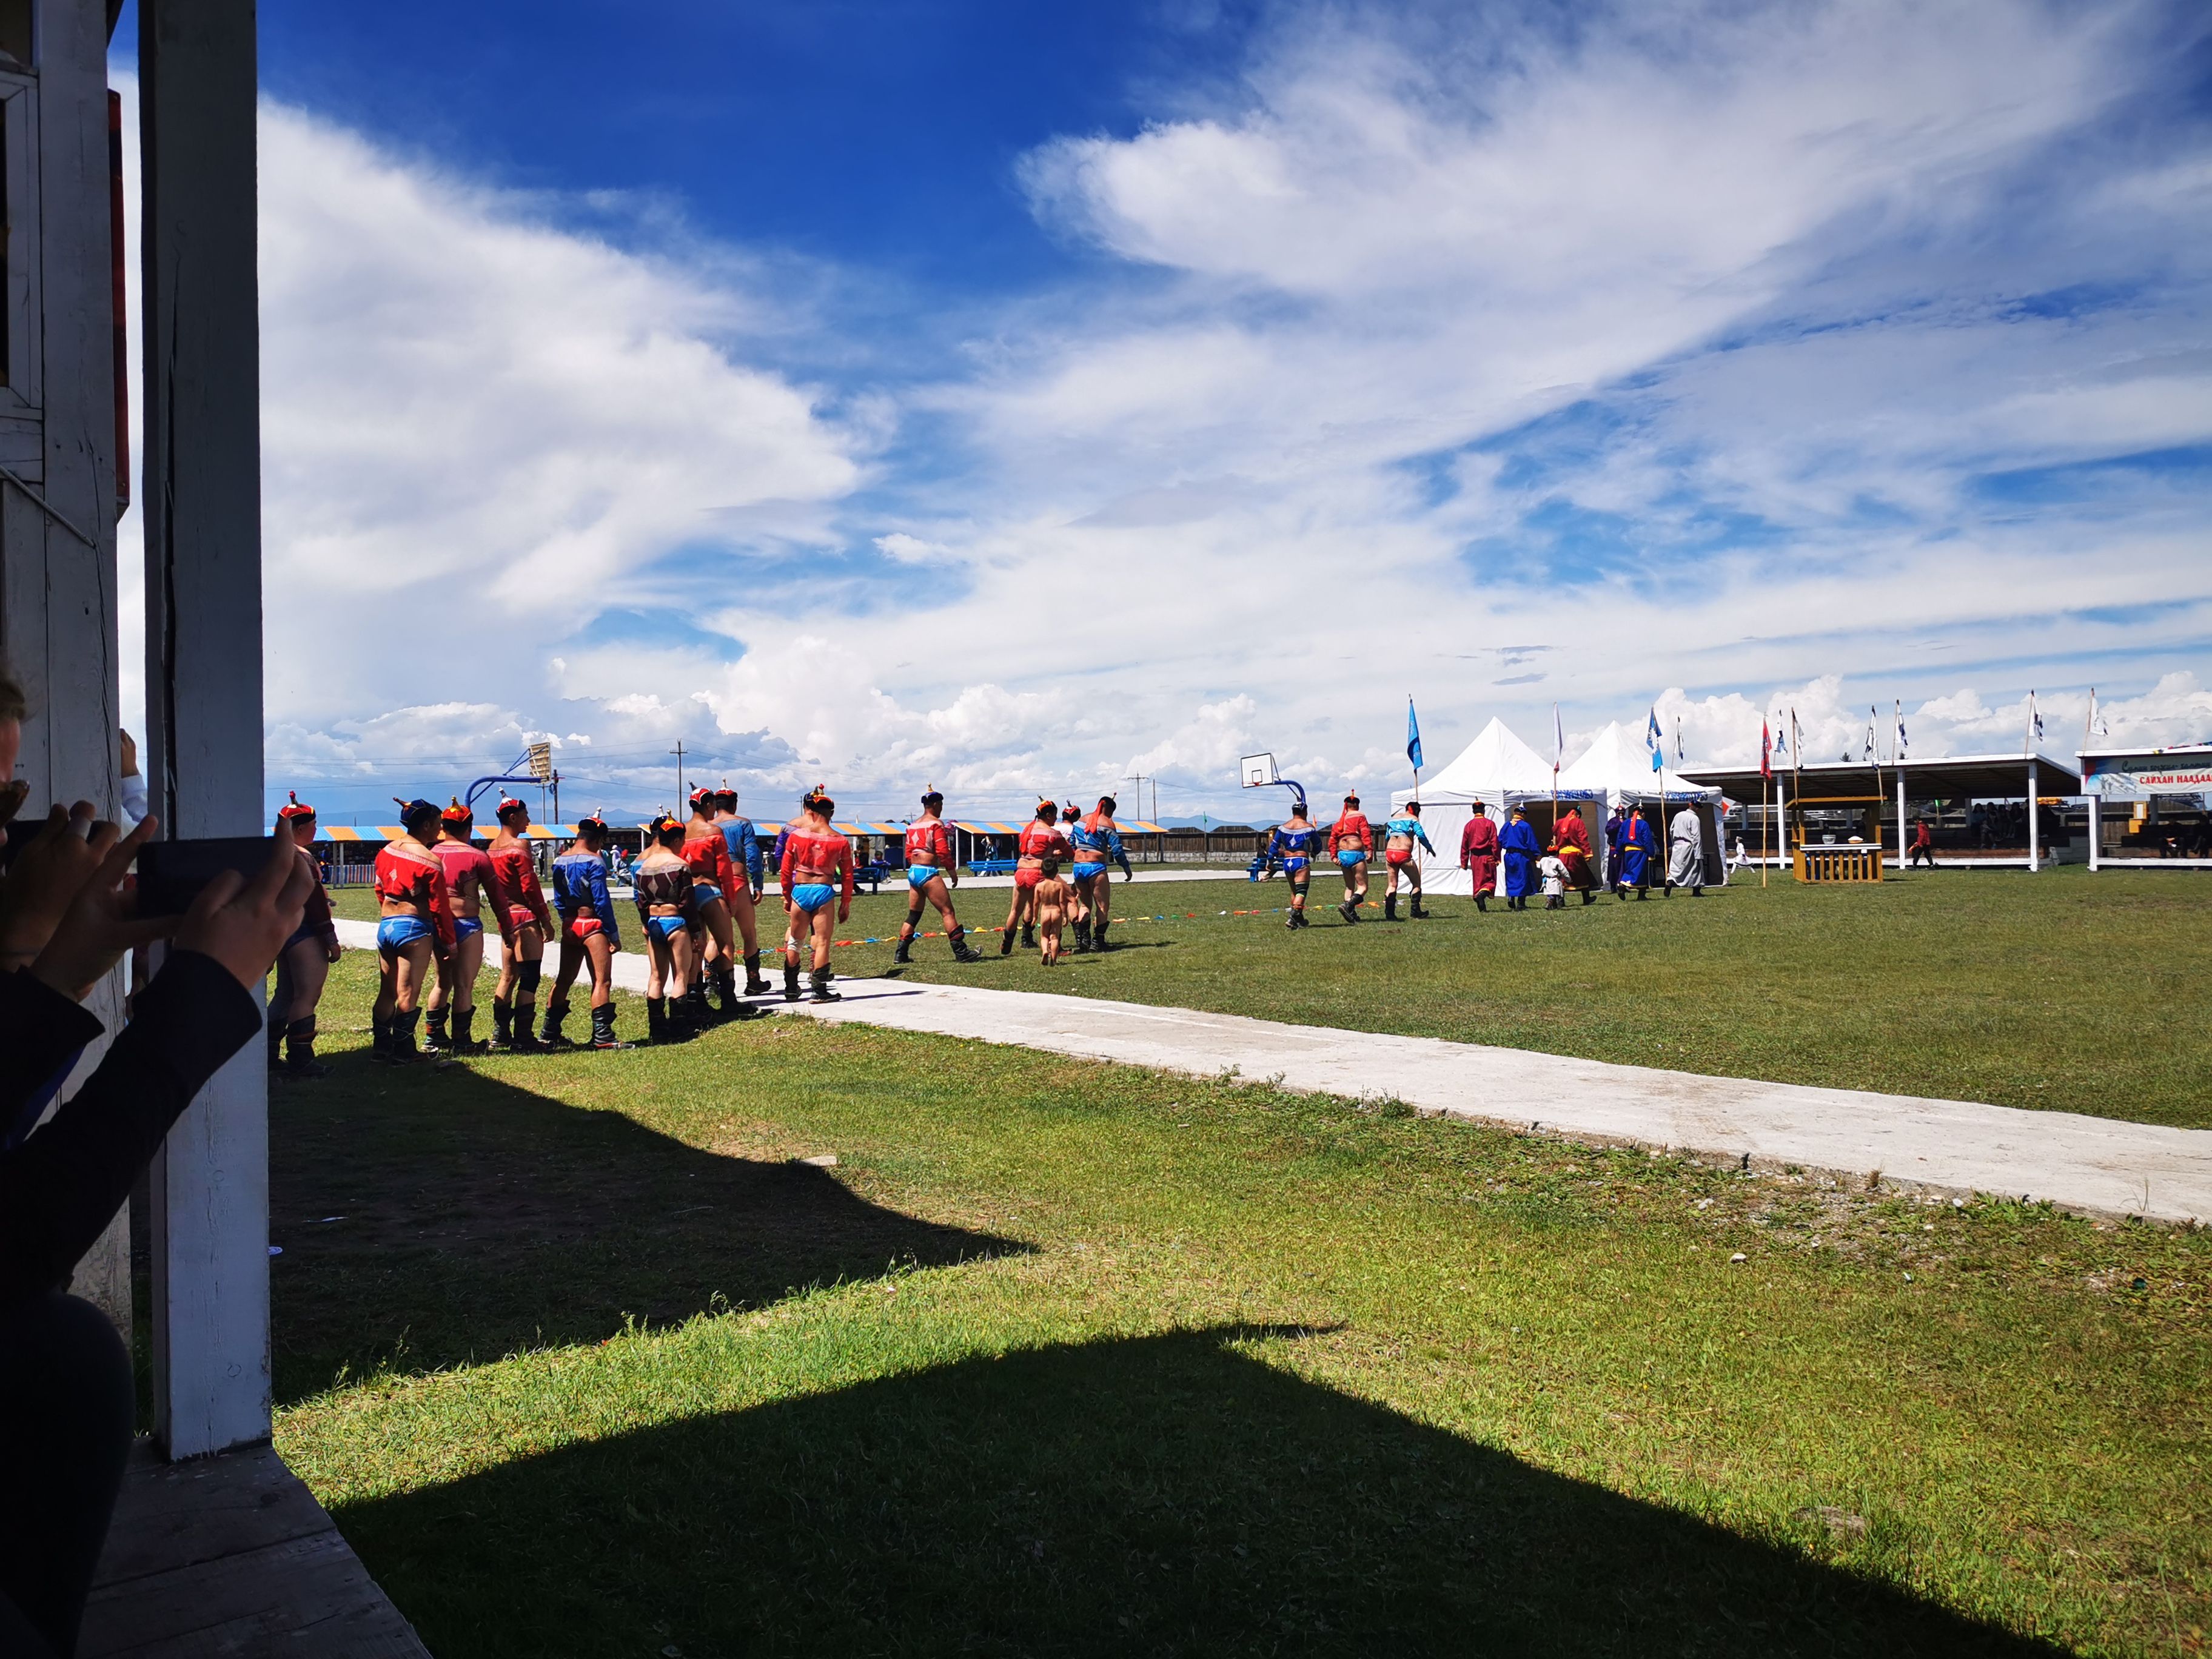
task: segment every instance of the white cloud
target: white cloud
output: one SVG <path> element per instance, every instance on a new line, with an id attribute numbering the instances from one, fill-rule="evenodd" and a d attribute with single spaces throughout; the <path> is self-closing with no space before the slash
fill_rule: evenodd
<path id="1" fill-rule="evenodd" d="M 595 780 L 658 790 L 673 744 L 708 748 L 764 793 L 830 779 L 856 811 L 934 781 L 975 809 L 1156 773 L 1164 806 L 1232 804 L 1236 755 L 1264 747 L 1316 789 L 1399 780 L 1404 696 L 1418 696 L 1433 754 L 1446 755 L 1495 711 L 1534 733 L 1557 697 L 1581 732 L 1656 702 L 1697 759 L 1747 758 L 1761 714 L 1796 706 L 1811 753 L 1838 753 L 1901 696 L 1917 754 L 2017 732 L 2031 681 L 2051 726 L 2102 677 L 2129 731 L 2179 731 L 2200 717 L 2197 680 L 2148 683 L 2212 639 L 2202 486 L 2148 474 L 2108 497 L 2046 500 L 2005 476 L 2212 441 L 2212 366 L 2196 324 L 2209 289 L 2201 210 L 2212 162 L 2183 123 L 2104 144 L 2107 112 L 2148 106 L 2166 73 L 2148 5 L 1663 3 L 1586 14 L 1568 41 L 1498 5 L 1405 23 L 1387 8 L 1283 9 L 1237 84 L 1123 138 L 1070 135 L 1040 146 L 1019 172 L 1042 221 L 1101 257 L 1095 276 L 981 307 L 964 372 L 923 389 L 801 386 L 747 361 L 760 319 L 834 343 L 866 319 L 787 313 L 758 263 L 726 251 L 633 252 L 565 228 L 539 204 L 384 153 L 303 111 L 264 112 L 264 236 L 271 696 L 303 762 L 341 715 L 456 705 L 485 748 L 537 727 L 593 738 Z M 367 724 L 349 753 L 432 737 Z"/>

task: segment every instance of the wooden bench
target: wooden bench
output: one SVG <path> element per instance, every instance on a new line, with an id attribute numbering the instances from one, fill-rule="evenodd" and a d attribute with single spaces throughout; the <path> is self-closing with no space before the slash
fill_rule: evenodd
<path id="1" fill-rule="evenodd" d="M 970 873 L 978 876 L 993 876 L 1013 873 L 1018 865 L 1016 859 L 987 859 L 970 861 L 968 867 Z"/>

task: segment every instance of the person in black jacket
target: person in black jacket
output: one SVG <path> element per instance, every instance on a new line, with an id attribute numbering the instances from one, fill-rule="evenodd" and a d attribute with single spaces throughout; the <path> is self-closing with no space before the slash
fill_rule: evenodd
<path id="1" fill-rule="evenodd" d="M 287 831 L 280 828 L 269 861 L 250 879 L 226 872 L 207 885 L 182 917 L 137 918 L 126 871 L 157 826 L 149 819 L 124 837 L 83 804 L 69 814 L 58 806 L 0 883 L 0 1120 L 69 1069 L 103 1028 L 80 1002 L 130 948 L 150 938 L 173 936 L 167 962 L 136 1000 L 133 1017 L 72 1097 L 21 1141 L 0 1153 L 0 1420 L 10 1427 L 9 1487 L 0 1513 L 0 1652 L 70 1655 L 123 1472 L 136 1417 L 130 1359 L 105 1315 L 65 1291 L 73 1268 L 112 1220 L 172 1124 L 218 1068 L 261 1028 L 260 987 L 284 941 L 298 925 L 311 883 Z M 0 777 L 12 771 L 20 718 L 7 718 L 6 677 L 0 673 Z"/>

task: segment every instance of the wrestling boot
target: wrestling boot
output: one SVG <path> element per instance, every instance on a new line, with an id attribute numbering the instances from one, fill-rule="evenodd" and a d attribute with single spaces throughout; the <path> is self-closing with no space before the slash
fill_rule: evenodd
<path id="1" fill-rule="evenodd" d="M 375 1063 L 387 1063 L 391 1058 L 390 1048 L 389 1023 L 382 1018 L 372 1014 L 372 1039 L 370 1059 Z"/>
<path id="2" fill-rule="evenodd" d="M 391 1058 L 402 1065 L 440 1058 L 435 1050 L 424 1049 L 418 1042 L 416 1033 L 423 1012 L 419 1009 L 414 1011 L 396 1013 L 390 1024 Z"/>
<path id="3" fill-rule="evenodd" d="M 810 976 L 811 994 L 808 1000 L 816 1003 L 827 1003 L 842 1000 L 842 994 L 833 988 L 833 970 L 827 969 L 813 969 Z"/>
<path id="4" fill-rule="evenodd" d="M 556 1051 L 574 1047 L 562 1029 L 569 1006 L 564 999 L 556 998 L 546 1004 L 539 1041 L 540 1048 L 546 1051 Z"/>
<path id="5" fill-rule="evenodd" d="M 611 1003 L 591 1008 L 592 1035 L 590 1046 L 595 1051 L 607 1051 L 628 1049 L 635 1046 L 618 1038 L 615 1030 L 615 1006 Z"/>
<path id="6" fill-rule="evenodd" d="M 745 954 L 744 962 L 746 971 L 745 995 L 750 997 L 767 994 L 772 988 L 770 983 L 760 973 L 761 951 L 755 950 Z"/>
<path id="7" fill-rule="evenodd" d="M 702 1033 L 712 1027 L 714 1022 L 703 983 L 697 983 L 684 993 L 680 1003 L 682 1012 L 695 1033 Z"/>
<path id="8" fill-rule="evenodd" d="M 267 1063 L 270 1070 L 275 1072 L 282 1067 L 281 1047 L 286 1030 L 286 1023 L 278 1017 L 273 1000 L 265 1019 L 265 1035 L 267 1048 Z"/>
<path id="9" fill-rule="evenodd" d="M 518 999 L 512 1010 L 512 1051 L 518 1054 L 532 1054 L 544 1052 L 544 1046 L 533 1031 L 534 1005 L 529 1000 Z"/>
<path id="10" fill-rule="evenodd" d="M 1594 890 L 1586 889 L 1582 891 L 1582 902 L 1586 907 L 1595 902 L 1596 895 Z"/>
<path id="11" fill-rule="evenodd" d="M 457 1055 L 469 1055 L 483 1052 L 483 1047 L 473 1036 L 473 1025 L 475 1009 L 472 1006 L 466 1009 L 455 1010 L 453 1015 L 453 1053 Z"/>
<path id="12" fill-rule="evenodd" d="M 721 1018 L 726 1020 L 744 1021 L 765 1017 L 764 1012 L 740 1000 L 736 987 L 734 968 L 726 962 L 717 966 L 716 984 L 722 1006 Z"/>
<path id="13" fill-rule="evenodd" d="M 1346 924 L 1356 924 L 1358 920 L 1358 909 L 1356 901 L 1347 897 L 1335 908 Z"/>
<path id="14" fill-rule="evenodd" d="M 1424 908 L 1420 894 L 1415 894 L 1411 900 L 1409 915 L 1415 919 L 1431 919 L 1431 914 Z"/>
<path id="15" fill-rule="evenodd" d="M 328 1068 L 315 1060 L 314 1042 L 317 1032 L 317 1018 L 311 1014 L 289 1023 L 286 1028 L 288 1057 L 285 1070 L 287 1075 L 295 1079 L 313 1079 L 327 1075 Z"/>
<path id="16" fill-rule="evenodd" d="M 1091 926 L 1088 919 L 1076 921 L 1073 927 L 1075 955 L 1089 955 L 1091 951 Z"/>
<path id="17" fill-rule="evenodd" d="M 1025 922 L 1021 927 L 1020 940 L 1021 947 L 1025 950 L 1034 950 L 1037 948 L 1037 941 L 1034 924 Z"/>
<path id="18" fill-rule="evenodd" d="M 1398 920 L 1397 912 L 1397 895 L 1394 892 L 1386 894 L 1384 903 L 1384 921 L 1394 922 Z"/>
<path id="19" fill-rule="evenodd" d="M 427 1038 L 422 1047 L 428 1052 L 441 1054 L 453 1051 L 453 1043 L 447 1028 L 448 1010 L 441 1007 L 426 1011 Z"/>
<path id="20" fill-rule="evenodd" d="M 514 1008 L 511 1002 L 501 1000 L 495 998 L 493 1004 L 493 1031 L 489 1046 L 492 1052 L 508 1052 L 514 1048 Z"/>
<path id="21" fill-rule="evenodd" d="M 1479 912 L 1486 914 L 1486 908 L 1487 899 L 1490 895 L 1486 891 L 1475 893 L 1474 896 Z"/>
<path id="22" fill-rule="evenodd" d="M 648 997 L 646 1000 L 648 1031 L 648 1043 L 656 1046 L 667 1043 L 672 1038 L 665 999 Z"/>
<path id="23" fill-rule="evenodd" d="M 896 942 L 894 952 L 894 963 L 899 965 L 910 965 L 912 961 L 911 951 L 915 936 L 912 933 L 903 933 Z"/>
<path id="24" fill-rule="evenodd" d="M 1636 896 L 1638 902 L 1644 902 L 1648 900 L 1649 889 L 1645 887 L 1638 887 Z"/>
<path id="25" fill-rule="evenodd" d="M 965 929 L 956 927 L 950 931 L 948 937 L 954 959 L 960 963 L 972 963 L 982 960 L 982 954 L 965 943 Z"/>
<path id="26" fill-rule="evenodd" d="M 1108 938 L 1109 921 L 1099 921 L 1092 930 L 1092 950 L 1097 953 L 1105 953 L 1109 948 Z"/>
<path id="27" fill-rule="evenodd" d="M 1286 930 L 1296 931 L 1299 926 L 1301 919 L 1300 915 L 1297 911 L 1292 910 L 1288 915 L 1285 924 Z"/>
<path id="28" fill-rule="evenodd" d="M 1015 930 L 1012 927 L 1001 929 L 1001 936 L 1000 953 L 1002 957 L 1010 956 L 1015 946 L 1017 937 Z"/>
<path id="29" fill-rule="evenodd" d="M 787 1003 L 794 1003 L 802 1000 L 799 987 L 800 969 L 795 960 L 787 959 L 784 967 L 784 983 L 781 999 Z"/>

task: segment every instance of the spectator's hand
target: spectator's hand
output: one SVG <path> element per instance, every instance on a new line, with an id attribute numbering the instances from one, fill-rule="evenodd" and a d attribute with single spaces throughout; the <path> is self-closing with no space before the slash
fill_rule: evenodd
<path id="1" fill-rule="evenodd" d="M 106 833 L 94 843 L 94 807 L 82 799 L 66 811 L 57 803 L 40 828 L 13 862 L 0 891 L 0 969 L 19 967 L 33 961 L 48 944 L 64 914 L 104 859 L 117 834 L 112 825 L 100 826 Z"/>
<path id="2" fill-rule="evenodd" d="M 248 991 L 257 991 L 288 939 L 297 929 L 313 885 L 313 876 L 298 854 L 288 824 L 279 823 L 269 860 L 250 879 L 230 871 L 220 872 L 198 895 L 174 936 L 175 947 L 206 954 L 222 964 Z"/>
<path id="3" fill-rule="evenodd" d="M 32 972 L 52 988 L 81 1002 L 98 981 L 116 966 L 126 951 L 173 933 L 182 920 L 181 916 L 137 917 L 135 884 L 127 873 L 140 848 L 158 830 L 158 822 L 149 817 L 120 840 L 113 824 L 96 826 L 85 845 L 102 855 L 99 864 L 82 885 L 33 965 Z"/>

